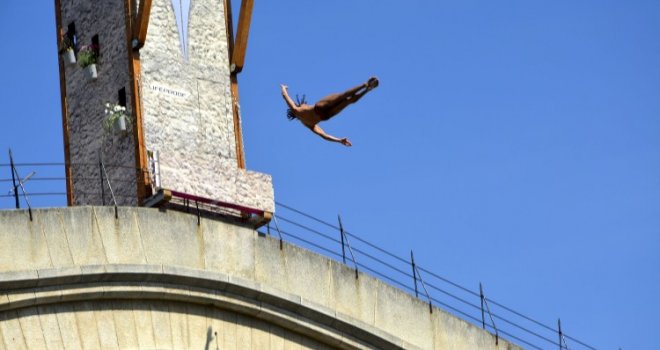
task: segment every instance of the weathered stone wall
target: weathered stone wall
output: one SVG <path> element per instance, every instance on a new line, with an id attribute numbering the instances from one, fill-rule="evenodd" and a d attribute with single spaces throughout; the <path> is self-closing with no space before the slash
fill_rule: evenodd
<path id="1" fill-rule="evenodd" d="M 91 343 L 83 348 L 97 349 L 96 342 L 110 342 L 113 328 L 120 337 L 126 325 L 112 320 L 124 319 L 127 309 L 134 311 L 135 325 L 147 338 L 154 329 L 163 339 L 177 339 L 184 321 L 164 321 L 186 316 L 189 322 L 204 322 L 199 316 L 211 325 L 222 314 L 234 317 L 233 313 L 252 320 L 246 327 L 252 327 L 253 343 L 237 343 L 242 337 L 236 333 L 237 348 L 281 349 L 280 329 L 304 335 L 324 345 L 311 348 L 370 349 L 408 349 L 465 350 L 498 349 L 517 350 L 521 348 L 501 339 L 497 346 L 494 335 L 437 308 L 431 314 L 427 303 L 364 273 L 356 279 L 354 270 L 341 263 L 289 244 L 280 249 L 279 241 L 271 237 L 258 235 L 254 230 L 203 218 L 199 226 L 195 215 L 142 208 L 120 208 L 118 220 L 110 207 L 79 207 L 40 210 L 33 210 L 34 221 L 30 221 L 26 210 L 0 211 L 0 247 L 6 247 L 0 255 L 0 331 L 7 349 L 20 348 L 20 336 L 33 342 L 54 331 L 56 324 L 50 314 L 55 313 L 62 329 L 74 329 L 77 321 L 80 340 Z M 155 347 L 179 349 L 187 347 L 170 346 L 167 340 Z M 195 326 L 192 337 L 199 342 L 200 326 Z M 151 343 L 140 343 L 140 348 L 153 349 Z M 217 333 L 232 337 L 232 325 L 229 330 Z M 133 334 L 121 339 L 134 342 Z M 165 302 L 157 308 L 152 300 Z M 277 331 L 264 335 L 265 328 Z M 154 318 L 151 324 L 144 317 Z"/>
<path id="2" fill-rule="evenodd" d="M 140 52 L 141 68 L 141 93 L 143 112 L 145 142 L 147 149 L 160 154 L 160 165 L 161 187 L 174 190 L 269 211 L 274 211 L 272 182 L 270 176 L 238 169 L 230 83 L 229 59 L 224 4 L 222 0 L 192 0 L 187 28 L 184 35 L 186 45 L 182 48 L 180 34 L 177 26 L 182 18 L 177 18 L 171 0 L 153 0 L 147 39 Z"/>
<path id="3" fill-rule="evenodd" d="M 66 87 L 66 101 L 68 108 L 68 121 L 71 165 L 72 169 L 74 205 L 102 204 L 99 157 L 102 156 L 119 205 L 137 205 L 136 189 L 135 148 L 130 125 L 128 134 L 115 134 L 106 132 L 103 127 L 105 103 L 118 103 L 118 91 L 122 88 L 126 88 L 127 100 L 131 101 L 131 90 L 126 35 L 126 20 L 123 0 L 92 1 L 86 0 L 61 0 L 61 14 L 62 22 L 58 25 L 66 30 L 69 23 L 75 22 L 79 46 L 90 45 L 95 34 L 99 36 L 101 58 L 98 66 L 98 79 L 94 81 L 89 80 L 80 65 L 65 65 L 64 72 Z M 111 200 L 108 186 L 104 184 L 105 204 L 109 204 Z M 129 102 L 127 114 L 132 115 Z"/>

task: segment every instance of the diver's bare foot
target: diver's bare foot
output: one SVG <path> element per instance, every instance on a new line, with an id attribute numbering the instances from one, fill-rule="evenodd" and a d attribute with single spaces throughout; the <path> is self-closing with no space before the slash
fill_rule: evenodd
<path id="1" fill-rule="evenodd" d="M 372 77 L 368 80 L 367 85 L 367 90 L 371 90 L 379 86 L 379 81 L 376 77 Z"/>

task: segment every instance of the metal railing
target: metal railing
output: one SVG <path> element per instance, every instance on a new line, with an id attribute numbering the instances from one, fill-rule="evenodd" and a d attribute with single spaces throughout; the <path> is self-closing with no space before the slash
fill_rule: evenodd
<path id="1" fill-rule="evenodd" d="M 0 207 L 11 207 L 20 208 L 24 206 L 32 207 L 59 206 L 66 205 L 66 190 L 65 163 L 16 163 L 12 162 L 8 164 L 0 164 Z M 77 190 L 76 194 L 87 197 L 87 202 L 102 205 L 120 205 L 129 199 L 135 197 L 134 193 L 136 188 L 139 174 L 142 170 L 123 165 L 107 164 L 100 160 L 95 163 L 76 163 L 68 164 L 75 182 L 93 184 L 85 187 L 97 189 L 93 192 Z M 26 177 L 20 181 L 4 177 L 3 174 L 13 173 L 17 174 L 27 172 L 32 176 Z M 19 192 L 11 188 L 17 187 Z M 26 186 L 31 188 L 28 193 Z"/>
<path id="2" fill-rule="evenodd" d="M 356 269 L 367 273 L 385 282 L 429 303 L 429 312 L 433 312 L 434 305 L 489 331 L 494 334 L 496 343 L 503 338 L 530 349 L 568 349 L 569 342 L 572 349 L 597 349 L 585 342 L 562 332 L 560 322 L 557 328 L 552 327 L 485 296 L 483 285 L 479 282 L 479 289 L 475 290 L 462 286 L 423 267 L 416 261 L 412 250 L 409 260 L 388 251 L 363 239 L 347 230 L 341 220 L 336 225 L 277 201 L 277 215 L 273 216 L 279 223 L 276 231 L 285 239 L 346 264 L 346 247 L 351 252 L 352 261 Z M 420 294 L 419 287 L 421 284 L 424 294 Z M 353 243 L 348 246 L 348 237 Z M 266 227 L 267 231 L 272 232 L 271 227 Z M 422 281 L 422 272 L 425 277 Z"/>
<path id="3" fill-rule="evenodd" d="M 409 259 L 401 257 L 365 240 L 347 230 L 339 215 L 335 225 L 280 202 L 276 202 L 277 213 L 261 234 L 268 235 L 276 232 L 280 241 L 280 249 L 285 249 L 283 241 L 288 241 L 322 254 L 347 265 L 347 251 L 357 279 L 361 270 L 428 303 L 430 313 L 437 306 L 494 334 L 496 343 L 503 338 L 530 349 L 570 349 L 584 349 L 597 350 L 592 346 L 563 332 L 560 320 L 556 328 L 517 311 L 485 296 L 482 283 L 476 291 L 454 282 L 425 268 L 416 261 L 411 250 Z M 20 207 L 22 202 L 31 207 L 30 197 L 51 197 L 57 199 L 55 207 L 65 205 L 66 193 L 62 190 L 65 186 L 64 163 L 17 163 L 11 158 L 9 164 L 0 164 L 0 191 L 4 183 L 13 190 L 0 195 L 0 208 Z M 122 197 L 114 191 L 125 187 L 135 189 L 135 177 L 128 179 L 109 174 L 107 168 L 131 168 L 120 165 L 110 165 L 101 162 L 94 164 L 69 164 L 73 168 L 98 168 L 98 175 L 83 179 L 102 183 L 101 192 L 106 186 L 110 191 L 113 206 L 117 207 L 117 197 Z M 33 186 L 28 195 L 26 180 L 20 178 L 19 174 L 36 168 L 36 176 L 29 177 L 29 186 Z M 99 196 L 103 205 L 107 205 L 104 193 L 89 193 L 90 196 Z M 420 294 L 419 287 L 421 284 L 424 295 Z M 16 194 L 20 187 L 22 197 Z M 133 168 L 137 173 L 143 170 Z"/>

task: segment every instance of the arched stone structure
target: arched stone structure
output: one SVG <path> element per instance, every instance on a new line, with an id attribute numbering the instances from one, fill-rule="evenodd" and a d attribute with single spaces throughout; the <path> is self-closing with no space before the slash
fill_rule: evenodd
<path id="1" fill-rule="evenodd" d="M 346 266 L 288 243 L 281 249 L 277 240 L 259 235 L 251 229 L 217 221 L 203 220 L 197 226 L 197 217 L 178 212 L 139 208 L 119 208 L 119 219 L 115 219 L 114 210 L 106 206 L 33 210 L 33 222 L 24 211 L 0 211 L 0 305 L 0 349 L 135 349 L 224 349 L 228 348 L 295 349 L 519 349 L 501 339 L 497 347 L 493 335 L 438 309 L 429 314 L 428 304 L 363 273 L 356 280 L 354 271 Z"/>

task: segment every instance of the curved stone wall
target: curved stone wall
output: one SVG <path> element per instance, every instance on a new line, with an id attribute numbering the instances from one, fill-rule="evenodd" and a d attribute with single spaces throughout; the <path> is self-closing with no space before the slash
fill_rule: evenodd
<path id="1" fill-rule="evenodd" d="M 365 274 L 356 279 L 353 270 L 335 261 L 289 244 L 280 249 L 278 240 L 260 236 L 252 229 L 204 219 L 198 227 L 197 216 L 142 208 L 120 208 L 118 220 L 110 207 L 77 207 L 33 210 L 34 221 L 30 221 L 25 211 L 0 211 L 0 324 L 1 348 L 131 349 L 235 348 L 281 349 L 285 348 L 408 349 L 519 349 L 501 340 L 497 347 L 493 335 L 438 309 L 430 313 L 426 303 Z"/>

